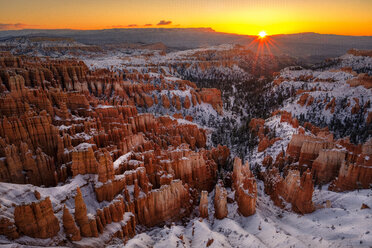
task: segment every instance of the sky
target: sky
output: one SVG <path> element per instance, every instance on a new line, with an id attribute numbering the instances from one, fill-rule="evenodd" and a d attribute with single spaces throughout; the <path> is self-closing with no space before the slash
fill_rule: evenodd
<path id="1" fill-rule="evenodd" d="M 269 35 L 307 32 L 314 32 L 326 34 L 359 35 L 372 35 L 372 0 L 151 0 L 24 0 L 0 0 L 0 30 L 19 29 L 85 29 L 134 28 L 169 28 L 210 27 L 217 31 L 221 32 L 256 35 L 264 29 Z"/>

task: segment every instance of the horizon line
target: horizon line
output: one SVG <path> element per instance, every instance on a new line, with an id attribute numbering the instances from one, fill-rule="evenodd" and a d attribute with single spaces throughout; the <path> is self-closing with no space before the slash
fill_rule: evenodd
<path id="1" fill-rule="evenodd" d="M 62 30 L 71 31 L 96 31 L 111 30 L 115 30 L 120 29 L 120 30 L 147 29 L 196 29 L 194 30 L 200 29 L 204 29 L 213 32 L 222 34 L 226 34 L 244 36 L 258 36 L 258 34 L 242 34 L 238 33 L 217 31 L 211 27 L 158 27 L 152 26 L 150 27 L 118 27 L 90 29 L 86 29 L 64 28 L 39 28 L 41 29 L 35 28 L 13 29 L 0 30 L 0 32 L 15 31 L 29 31 L 33 30 L 48 31 L 64 31 Z M 372 33 L 371 35 L 356 35 L 346 34 L 324 33 L 320 33 L 312 31 L 303 31 L 305 32 L 286 33 L 268 34 L 267 36 L 291 35 L 308 34 L 330 35 L 341 36 L 364 37 L 372 37 Z"/>

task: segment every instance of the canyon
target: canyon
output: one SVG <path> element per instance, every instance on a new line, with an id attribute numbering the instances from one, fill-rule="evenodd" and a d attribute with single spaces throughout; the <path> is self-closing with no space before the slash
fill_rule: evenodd
<path id="1" fill-rule="evenodd" d="M 89 56 L 54 58 L 0 52 L 0 243 L 29 246 L 114 247 L 143 245 L 150 246 L 164 242 L 183 243 L 185 247 L 219 246 L 240 247 L 249 244 L 254 247 L 277 246 L 283 240 L 289 245 L 295 245 L 302 242 L 315 246 L 315 240 L 296 234 L 292 228 L 283 224 L 283 217 L 292 223 L 293 219 L 321 218 L 320 214 L 326 211 L 340 211 L 348 206 L 337 199 L 354 199 L 357 206 L 352 205 L 355 223 L 362 221 L 362 228 L 368 226 L 367 218 L 371 217 L 372 151 L 371 124 L 372 102 L 371 76 L 366 62 L 364 72 L 358 72 L 360 58 L 371 59 L 369 52 L 352 50 L 334 67 L 321 70 L 287 67 L 288 59 L 282 57 L 278 66 L 263 66 L 261 73 L 273 74 L 267 89 L 261 78 L 262 90 L 273 99 L 286 98 L 271 104 L 271 108 L 256 110 L 265 113 L 261 116 L 252 116 L 233 101 L 243 101 L 218 88 L 202 87 L 201 80 L 209 83 L 251 80 L 256 75 L 242 69 L 246 63 L 236 57 L 252 56 L 250 52 L 238 46 L 222 46 L 176 52 L 165 55 L 158 51 L 151 54 L 146 49 L 137 58 L 131 55 L 106 67 L 109 59 L 98 56 L 100 49 L 85 49 Z M 224 130 L 227 136 L 238 130 L 251 138 L 248 147 L 231 139 L 218 142 L 214 137 L 225 124 L 229 127 Z M 362 241 L 367 245 L 372 243 L 371 234 L 355 235 L 344 244 L 352 246 Z M 325 233 L 323 246 L 343 246 Z M 278 233 L 267 243 L 261 241 L 269 234 Z M 236 237 L 232 236 L 232 230 L 240 234 Z M 215 56 L 216 62 L 206 59 Z"/>

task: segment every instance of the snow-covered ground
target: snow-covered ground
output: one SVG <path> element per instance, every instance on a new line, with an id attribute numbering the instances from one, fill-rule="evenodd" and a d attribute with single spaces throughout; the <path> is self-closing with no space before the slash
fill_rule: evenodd
<path id="1" fill-rule="evenodd" d="M 361 209 L 362 203 L 372 206 L 372 190 L 364 190 L 342 193 L 316 189 L 313 195 L 314 204 L 320 208 L 310 214 L 300 215 L 277 208 L 263 191 L 263 182 L 258 182 L 258 190 L 257 213 L 249 217 L 244 217 L 238 214 L 236 203 L 228 204 L 229 213 L 227 218 L 220 220 L 213 219 L 213 192 L 209 194 L 209 220 L 193 219 L 185 226 L 173 225 L 156 228 L 148 232 L 140 233 L 128 242 L 124 247 L 152 247 L 156 248 L 185 247 L 206 247 L 209 242 L 209 247 L 340 247 L 372 247 L 372 209 Z M 111 248 L 123 247 L 123 244 L 112 244 Z M 325 208 L 327 199 L 331 204 L 330 208 Z M 229 191 L 229 197 L 233 197 L 233 192 Z"/>

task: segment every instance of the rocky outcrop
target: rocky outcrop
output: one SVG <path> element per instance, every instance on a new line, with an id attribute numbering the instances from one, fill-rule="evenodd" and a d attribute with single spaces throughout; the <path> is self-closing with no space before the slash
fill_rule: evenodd
<path id="1" fill-rule="evenodd" d="M 158 190 L 154 190 L 145 195 L 141 197 L 135 193 L 135 209 L 137 217 L 138 223 L 145 225 L 150 227 L 168 221 L 181 218 L 187 215 L 190 211 L 190 201 L 191 197 L 188 191 L 188 187 L 182 184 L 182 181 L 178 180 L 173 180 L 170 185 L 164 185 Z"/>
<path id="2" fill-rule="evenodd" d="M 372 139 L 369 139 L 364 145 L 363 143 L 361 154 L 355 158 L 354 162 L 351 155 L 347 155 L 352 158 L 342 162 L 337 178 L 330 183 L 329 189 L 335 191 L 342 191 L 358 189 L 367 189 L 371 187 L 372 181 Z"/>
<path id="3" fill-rule="evenodd" d="M 302 134 L 294 134 L 289 144 L 288 145 L 286 153 L 288 157 L 290 157 L 292 162 L 299 162 L 299 166 L 305 168 L 311 168 L 314 160 L 319 156 L 319 152 L 323 149 L 333 148 L 333 137 L 332 135 L 324 137 L 317 136 L 319 137 L 310 136 Z"/>
<path id="4" fill-rule="evenodd" d="M 30 150 L 27 144 L 22 142 L 19 146 L 20 148 L 14 145 L 6 145 L 3 143 L 0 147 L 2 146 L 5 157 L 5 160 L 1 160 L 0 163 L 2 172 L 0 176 L 1 181 L 16 183 L 30 183 L 34 185 L 54 186 L 59 181 L 55 177 L 56 171 L 53 159 L 49 156 L 42 152 L 42 151 L 39 147 L 35 153 Z M 0 139 L 0 144 L 4 141 Z"/>
<path id="5" fill-rule="evenodd" d="M 228 147 L 227 146 L 223 146 L 219 145 L 216 147 L 211 149 L 209 155 L 210 158 L 214 160 L 217 164 L 219 166 L 223 168 L 225 168 L 228 162 L 228 160 L 230 156 L 230 151 Z"/>
<path id="6" fill-rule="evenodd" d="M 372 77 L 365 73 L 360 73 L 362 74 L 358 74 L 358 76 L 354 78 L 347 81 L 348 84 L 352 87 L 362 86 L 368 89 L 372 88 Z"/>
<path id="7" fill-rule="evenodd" d="M 296 170 L 290 170 L 285 178 L 280 175 L 278 169 L 274 167 L 266 174 L 264 179 L 265 185 L 265 193 L 269 195 L 275 204 L 283 208 L 286 206 L 285 202 L 291 203 L 291 209 L 298 213 L 304 214 L 312 212 L 315 210 L 312 200 L 312 196 L 314 189 L 314 184 L 312 180 L 312 176 L 310 171 L 305 171 L 301 177 L 300 172 Z"/>
<path id="8" fill-rule="evenodd" d="M 208 196 L 203 190 L 212 191 L 216 183 L 218 167 L 227 167 L 230 151 L 225 145 L 206 150 L 207 131 L 192 123 L 192 113 L 200 110 L 196 106 L 203 108 L 209 103 L 218 113 L 222 113 L 221 92 L 216 89 L 198 89 L 195 84 L 185 80 L 171 80 L 163 75 L 158 76 L 133 70 L 122 72 L 115 72 L 108 69 L 89 70 L 82 61 L 31 58 L 26 56 L 5 58 L 0 54 L 0 153 L 0 182 L 39 185 L 46 189 L 35 191 L 36 202 L 28 204 L 17 203 L 14 221 L 11 217 L 14 206 L 5 206 L 0 218 L 0 233 L 12 240 L 25 235 L 36 238 L 56 238 L 45 241 L 44 245 L 54 245 L 56 241 L 66 244 L 80 244 L 82 238 L 85 244 L 91 241 L 90 237 L 100 237 L 93 242 L 119 237 L 126 240 L 135 235 L 136 222 L 149 227 L 181 219 L 190 215 L 196 205 L 198 193 L 202 190 L 201 216 L 208 216 Z M 160 109 L 177 118 L 184 118 L 188 121 L 144 112 L 150 109 Z M 51 199 L 55 208 L 55 217 L 49 197 L 44 199 L 40 193 L 53 192 L 57 184 L 59 188 Z M 71 195 L 71 187 L 77 187 L 76 196 Z M 17 194 L 22 195 L 23 186 L 19 185 Z M 82 194 L 80 186 L 84 194 L 94 192 L 96 197 Z M 8 202 L 12 194 L 5 194 Z M 63 226 L 63 232 L 59 232 L 59 226 Z M 114 221 L 115 225 L 106 226 Z"/>
<path id="9" fill-rule="evenodd" d="M 173 161 L 163 161 L 167 163 L 165 164 L 161 163 L 165 168 L 169 168 L 167 173 L 173 174 L 175 179 L 180 179 L 192 187 L 202 190 L 206 190 L 211 191 L 213 188 L 216 181 L 217 171 L 217 164 L 212 160 L 207 160 L 206 155 L 201 152 L 195 152 L 184 150 L 184 152 L 173 151 L 170 155 Z"/>
<path id="10" fill-rule="evenodd" d="M 314 161 L 312 165 L 312 173 L 314 176 L 316 185 L 317 184 L 324 184 L 328 183 L 335 178 L 338 174 L 338 172 L 342 164 L 345 160 L 345 155 L 347 154 L 343 151 L 337 150 L 320 150 L 319 155 Z"/>
<path id="11" fill-rule="evenodd" d="M 250 170 L 248 162 L 243 165 L 241 159 L 236 157 L 234 160 L 233 175 L 233 186 L 235 190 L 235 198 L 238 205 L 238 209 L 240 213 L 244 216 L 249 216 L 254 214 L 256 208 L 257 188 L 256 181 L 254 176 Z"/>
<path id="12" fill-rule="evenodd" d="M 309 94 L 307 93 L 304 94 L 303 93 L 297 103 L 301 106 L 304 106 L 306 103 L 309 96 Z"/>
<path id="13" fill-rule="evenodd" d="M 346 52 L 349 54 L 351 54 L 355 56 L 365 56 L 372 57 L 372 51 L 370 50 L 363 50 L 351 49 Z"/>
<path id="14" fill-rule="evenodd" d="M 74 220 L 70 212 L 66 206 L 66 204 L 63 209 L 63 218 L 62 216 L 64 231 L 65 232 L 67 237 L 72 241 L 77 241 L 81 240 L 81 238 L 80 231 L 76 225 Z"/>
<path id="15" fill-rule="evenodd" d="M 88 218 L 87 214 L 87 210 L 85 202 L 84 202 L 80 188 L 78 186 L 77 191 L 75 198 L 75 219 L 79 227 L 81 235 L 84 237 L 92 237 L 94 233 L 92 229 L 94 229 L 94 224 L 90 225 L 91 221 Z"/>
<path id="16" fill-rule="evenodd" d="M 262 139 L 261 140 L 258 145 L 257 151 L 260 152 L 262 152 L 266 150 L 270 145 L 270 141 L 265 137 Z"/>
<path id="17" fill-rule="evenodd" d="M 166 109 L 170 108 L 170 103 L 169 99 L 166 95 L 162 95 L 161 98 L 162 103 L 164 108 L 168 108 Z"/>
<path id="18" fill-rule="evenodd" d="M 104 183 L 110 180 L 114 179 L 114 171 L 113 162 L 111 156 L 107 150 L 103 150 L 103 152 L 99 157 L 98 167 L 97 171 L 98 175 L 98 181 Z"/>
<path id="19" fill-rule="evenodd" d="M 9 218 L 5 217 L 0 217 L 0 235 L 3 235 L 7 237 L 8 239 L 13 240 L 18 238 L 19 236 L 19 234 L 15 225 Z"/>
<path id="20" fill-rule="evenodd" d="M 213 108 L 218 112 L 216 113 L 222 114 L 223 110 L 221 96 L 221 91 L 217 89 L 213 88 L 207 88 L 209 89 L 203 88 L 202 90 L 198 92 L 203 102 L 211 104 Z"/>
<path id="21" fill-rule="evenodd" d="M 51 201 L 48 197 L 43 200 L 25 205 L 19 205 L 15 207 L 14 214 L 15 225 L 16 225 L 19 234 L 29 236 L 35 238 L 39 238 L 44 239 L 54 237 L 59 232 L 60 228 L 58 220 L 54 214 Z"/>
<path id="22" fill-rule="evenodd" d="M 223 187 L 221 182 L 220 182 L 216 184 L 215 190 L 214 203 L 215 213 L 215 217 L 218 219 L 222 219 L 226 217 L 227 217 L 228 212 L 227 205 L 227 192 L 225 188 Z"/>
<path id="23" fill-rule="evenodd" d="M 200 202 L 199 207 L 199 216 L 202 218 L 208 218 L 208 192 L 206 191 L 202 191 L 201 194 Z"/>
<path id="24" fill-rule="evenodd" d="M 71 167 L 72 175 L 75 176 L 79 174 L 96 174 L 97 172 L 98 164 L 93 151 L 93 144 L 83 143 L 76 147 L 75 148 L 72 154 L 72 162 Z"/>

